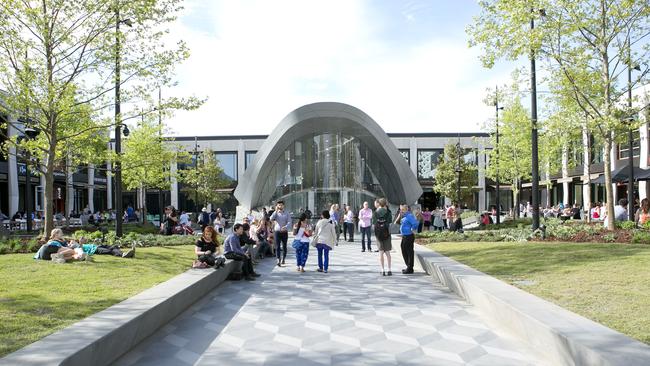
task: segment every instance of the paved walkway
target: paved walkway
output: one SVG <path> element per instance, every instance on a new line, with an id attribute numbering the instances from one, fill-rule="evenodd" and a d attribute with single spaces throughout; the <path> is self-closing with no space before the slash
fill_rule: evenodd
<path id="1" fill-rule="evenodd" d="M 264 275 L 254 282 L 225 282 L 173 321 L 117 361 L 117 365 L 390 365 L 537 365 L 523 346 L 512 340 L 501 337 L 487 327 L 466 303 L 439 285 L 434 284 L 425 274 L 402 275 L 403 262 L 398 252 L 393 251 L 393 277 L 379 276 L 378 253 L 360 253 L 360 243 L 343 243 L 331 252 L 330 273 L 316 273 L 316 250 L 311 248 L 307 273 L 296 273 L 292 248 L 287 259 L 287 266 L 276 267 L 273 259 L 264 260 L 256 269 Z"/>

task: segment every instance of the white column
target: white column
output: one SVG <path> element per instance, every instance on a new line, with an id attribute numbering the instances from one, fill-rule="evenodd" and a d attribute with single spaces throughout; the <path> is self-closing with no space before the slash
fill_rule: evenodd
<path id="1" fill-rule="evenodd" d="M 237 171 L 238 169 L 237 177 L 238 182 L 242 177 L 245 171 L 245 145 L 243 140 L 239 140 L 238 142 L 237 157 Z"/>
<path id="2" fill-rule="evenodd" d="M 112 203 L 113 199 L 113 194 L 112 173 L 112 164 L 109 162 L 107 162 L 107 171 L 106 175 L 107 179 L 106 183 L 107 197 L 107 209 L 112 211 L 113 207 Z"/>
<path id="3" fill-rule="evenodd" d="M 94 185 L 95 169 L 94 165 L 90 164 L 87 169 L 88 195 L 88 206 L 91 212 L 95 213 L 94 204 Z"/>
<path id="4" fill-rule="evenodd" d="M 16 148 L 11 146 L 8 150 L 8 202 L 9 212 L 5 213 L 10 217 L 12 216 L 18 211 L 19 205 L 19 192 L 18 175 L 16 153 Z M 16 136 L 18 132 L 14 125 L 17 121 L 13 116 L 9 116 L 8 133 L 9 137 Z"/>
<path id="5" fill-rule="evenodd" d="M 478 207 L 480 213 L 486 210 L 486 205 L 485 201 L 486 197 L 486 190 L 485 171 L 486 167 L 485 156 L 485 150 L 483 146 L 480 146 L 478 152 L 478 184 L 480 188 L 479 194 L 479 198 Z"/>
<path id="6" fill-rule="evenodd" d="M 322 209 L 323 208 L 315 207 L 315 195 L 313 190 L 309 190 L 308 193 L 308 208 L 309 208 L 313 215 L 318 215 L 318 210 Z"/>
<path id="7" fill-rule="evenodd" d="M 417 142 L 415 138 L 416 137 L 411 137 L 409 143 L 410 141 L 410 154 L 409 152 L 410 158 L 410 167 L 412 171 L 416 177 L 417 179 Z"/>
<path id="8" fill-rule="evenodd" d="M 568 147 L 563 147 L 562 154 L 562 176 L 563 180 L 568 179 Z M 569 200 L 569 184 L 567 181 L 563 181 L 562 186 L 563 184 L 563 203 L 566 207 L 566 205 L 573 204 Z"/>
<path id="9" fill-rule="evenodd" d="M 171 184 L 170 194 L 171 204 L 173 206 L 178 209 L 178 183 L 176 177 L 175 178 L 177 171 L 177 162 L 173 160 L 170 164 Z"/>

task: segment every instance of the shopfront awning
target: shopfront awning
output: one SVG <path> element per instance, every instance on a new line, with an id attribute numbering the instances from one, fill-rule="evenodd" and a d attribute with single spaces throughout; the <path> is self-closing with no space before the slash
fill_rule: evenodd
<path id="1" fill-rule="evenodd" d="M 629 167 L 626 164 L 612 171 L 612 183 L 624 183 L 628 182 L 629 175 L 628 172 Z M 634 167 L 634 181 L 639 181 L 650 180 L 650 169 L 642 169 L 638 167 Z M 596 184 L 605 184 L 605 178 L 604 173 L 597 178 L 591 181 Z"/>

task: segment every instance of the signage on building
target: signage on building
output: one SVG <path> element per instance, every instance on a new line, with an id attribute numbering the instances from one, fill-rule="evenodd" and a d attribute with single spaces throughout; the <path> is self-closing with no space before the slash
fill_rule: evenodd
<path id="1" fill-rule="evenodd" d="M 107 183 L 107 179 L 106 178 L 96 177 L 94 179 L 95 183 Z"/>

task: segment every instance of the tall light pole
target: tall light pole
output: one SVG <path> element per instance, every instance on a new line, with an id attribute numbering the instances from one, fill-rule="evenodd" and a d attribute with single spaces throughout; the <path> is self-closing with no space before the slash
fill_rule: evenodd
<path id="1" fill-rule="evenodd" d="M 531 189 L 532 193 L 532 219 L 532 229 L 535 230 L 539 228 L 539 179 L 538 146 L 537 115 L 537 104 L 536 75 L 535 52 L 531 47 L 531 126 L 531 145 L 532 153 L 531 157 L 532 165 L 531 175 L 532 185 Z M 531 16 L 530 24 L 532 32 L 534 29 L 534 16 Z M 541 16 L 545 16 L 546 14 L 544 9 L 537 10 Z M 534 12 L 532 8 L 530 12 Z"/>
<path id="2" fill-rule="evenodd" d="M 499 166 L 499 110 L 503 110 L 503 107 L 499 107 L 498 92 L 498 85 L 495 89 L 495 101 L 496 123 L 496 144 L 495 148 L 496 156 L 496 209 L 496 225 L 500 224 L 500 189 Z"/>
<path id="3" fill-rule="evenodd" d="M 628 124 L 628 185 L 628 218 L 630 221 L 634 221 L 634 180 L 633 157 L 633 133 L 632 124 L 634 120 L 633 116 L 630 114 Z M 632 69 L 641 71 L 638 65 L 632 65 L 631 54 L 631 45 L 629 36 L 627 40 L 628 62 L 628 113 L 632 113 Z"/>
<path id="4" fill-rule="evenodd" d="M 162 145 L 162 121 L 161 98 L 161 88 L 159 85 L 158 90 L 158 122 L 160 142 Z M 159 187 L 158 197 L 159 211 L 159 222 L 162 223 L 164 218 L 163 200 L 162 193 L 162 189 L 163 188 Z M 163 178 L 164 176 L 164 167 L 163 169 Z"/>
<path id="5" fill-rule="evenodd" d="M 459 135 L 458 140 L 456 147 L 458 156 L 456 168 L 457 178 L 457 202 L 459 209 L 461 206 L 461 175 L 462 171 L 461 164 L 461 152 L 460 137 Z"/>
<path id="6" fill-rule="evenodd" d="M 123 233 L 122 226 L 123 213 L 122 192 L 122 186 L 121 163 L 120 159 L 121 151 L 121 135 L 122 131 L 121 124 L 121 111 L 120 86 L 121 82 L 120 67 L 120 24 L 123 23 L 130 27 L 133 23 L 128 19 L 120 20 L 119 6 L 118 2 L 115 7 L 115 82 L 115 147 L 118 157 L 115 163 L 115 183 L 116 205 L 116 236 L 121 237 Z"/>

